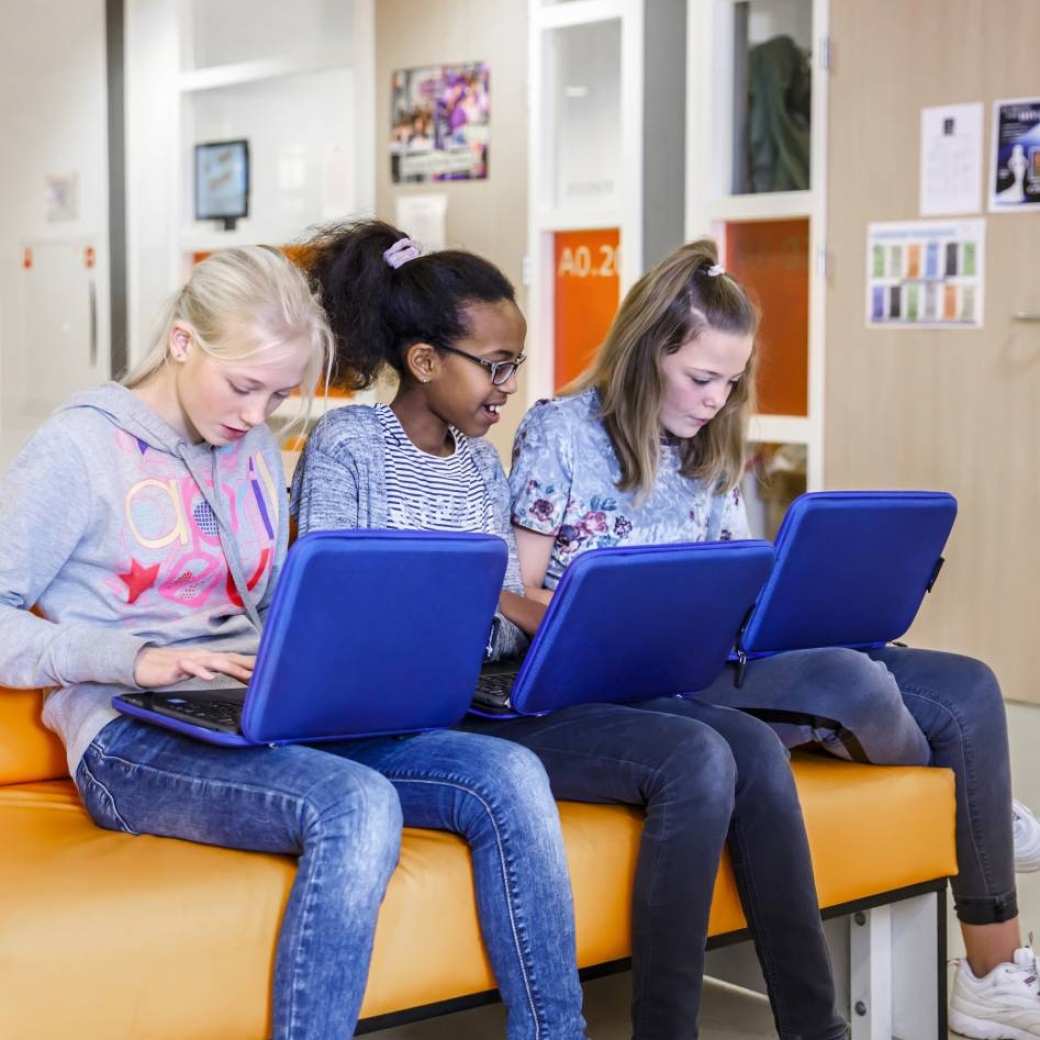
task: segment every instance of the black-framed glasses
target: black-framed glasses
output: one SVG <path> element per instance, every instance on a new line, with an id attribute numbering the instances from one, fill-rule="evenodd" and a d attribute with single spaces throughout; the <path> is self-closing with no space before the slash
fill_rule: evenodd
<path id="1" fill-rule="evenodd" d="M 480 365 L 489 372 L 491 383 L 496 386 L 500 386 L 508 382 L 517 372 L 527 358 L 525 354 L 521 354 L 515 358 L 508 361 L 492 362 L 451 346 L 440 345 L 439 349 L 464 357 Z"/>

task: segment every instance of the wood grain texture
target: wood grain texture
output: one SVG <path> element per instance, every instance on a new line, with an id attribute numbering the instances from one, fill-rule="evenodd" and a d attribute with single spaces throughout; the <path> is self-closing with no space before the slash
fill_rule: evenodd
<path id="1" fill-rule="evenodd" d="M 987 215 L 985 325 L 980 331 L 866 330 L 864 320 L 866 226 L 870 221 L 918 219 L 920 109 L 925 106 L 983 100 L 985 107 L 984 185 L 991 175 L 989 147 L 994 99 L 1040 95 L 1033 49 L 1040 32 L 1040 5 L 1033 0 L 919 0 L 915 3 L 833 1 L 831 12 L 834 54 L 830 93 L 828 242 L 835 264 L 827 295 L 825 446 L 827 488 L 912 487 L 948 489 L 958 497 L 961 510 L 947 554 L 947 567 L 909 636 L 913 644 L 966 653 L 987 661 L 996 671 L 1007 698 L 1040 702 L 1040 541 L 1036 532 L 1040 503 L 1040 325 L 1013 322 L 1014 311 L 1040 309 L 1040 213 Z"/>

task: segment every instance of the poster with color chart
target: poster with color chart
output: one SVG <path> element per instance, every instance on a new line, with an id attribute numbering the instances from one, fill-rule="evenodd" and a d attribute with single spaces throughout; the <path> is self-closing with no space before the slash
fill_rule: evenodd
<path id="1" fill-rule="evenodd" d="M 928 329 L 979 328 L 983 325 L 985 238 L 985 220 L 975 219 L 960 221 L 932 221 L 871 223 L 867 229 L 866 323 L 869 328 Z"/>
<path id="2" fill-rule="evenodd" d="M 1013 99 L 994 102 L 992 162 L 990 178 L 989 208 L 991 212 L 1040 212 L 1040 99 Z"/>
<path id="3" fill-rule="evenodd" d="M 391 88 L 391 131 L 390 140 L 391 174 L 394 183 L 421 183 L 432 181 L 486 179 L 488 175 L 490 123 L 489 67 L 485 62 L 397 70 L 393 73 Z"/>

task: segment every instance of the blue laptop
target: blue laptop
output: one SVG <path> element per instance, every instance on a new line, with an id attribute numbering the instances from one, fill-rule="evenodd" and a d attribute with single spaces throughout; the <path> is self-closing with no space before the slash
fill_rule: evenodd
<path id="1" fill-rule="evenodd" d="M 711 683 L 723 668 L 737 632 L 770 571 L 774 557 L 773 547 L 764 540 L 608 548 L 586 552 L 568 566 L 523 660 L 486 665 L 477 685 L 472 712 L 486 716 L 539 715 L 580 703 L 636 701 L 700 689 Z"/>
<path id="2" fill-rule="evenodd" d="M 502 585 L 508 552 L 503 539 L 475 533 L 366 531 L 316 532 L 300 538 L 290 551 L 264 625 L 254 671 L 248 686 L 224 689 L 147 691 L 114 697 L 113 704 L 121 712 L 210 743 L 235 746 L 313 742 L 432 729 L 453 725 L 467 712 L 484 657 L 488 634 Z"/>
<path id="3" fill-rule="evenodd" d="M 732 658 L 738 662 L 738 686 L 748 660 L 789 650 L 833 646 L 869 649 L 896 640 L 909 629 L 925 596 L 934 585 L 944 561 L 942 554 L 957 514 L 957 500 L 949 493 L 918 491 L 842 491 L 803 494 L 790 505 L 777 535 L 775 566 L 740 634 Z"/>

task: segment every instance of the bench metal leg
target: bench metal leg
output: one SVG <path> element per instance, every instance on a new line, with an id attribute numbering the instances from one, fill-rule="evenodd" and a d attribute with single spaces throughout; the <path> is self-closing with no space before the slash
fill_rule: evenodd
<path id="1" fill-rule="evenodd" d="M 850 1023 L 853 1040 L 947 1040 L 946 889 L 927 891 L 886 904 L 830 917 L 824 924 L 835 977 L 838 1005 Z M 765 988 L 751 944 L 746 942 L 709 951 L 706 966 L 707 974 L 763 994 Z"/>
<path id="2" fill-rule="evenodd" d="M 892 907 L 884 906 L 854 914 L 849 937 L 851 1033 L 852 1040 L 890 1040 L 893 1036 L 893 980 Z"/>
<path id="3" fill-rule="evenodd" d="M 946 908 L 945 893 L 934 892 L 852 915 L 849 937 L 850 992 L 850 1018 L 853 1040 L 947 1040 Z"/>

